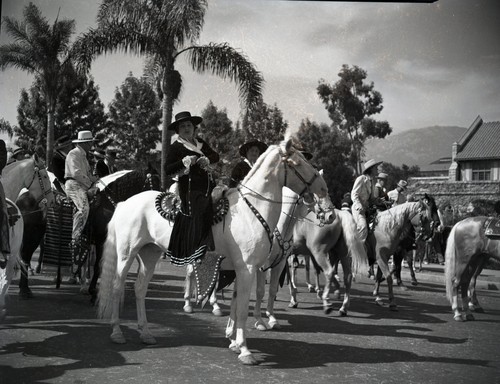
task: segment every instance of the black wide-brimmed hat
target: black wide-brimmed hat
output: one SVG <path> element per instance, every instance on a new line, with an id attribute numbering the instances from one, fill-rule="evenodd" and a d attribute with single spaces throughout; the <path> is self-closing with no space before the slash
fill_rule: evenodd
<path id="1" fill-rule="evenodd" d="M 195 127 L 202 122 L 202 118 L 198 116 L 192 116 L 190 112 L 186 111 L 182 111 L 175 115 L 175 121 L 170 124 L 167 129 L 168 130 L 173 130 L 178 133 L 178 126 L 181 122 L 186 121 L 191 121 Z"/>
<path id="2" fill-rule="evenodd" d="M 268 146 L 264 143 L 258 140 L 254 139 L 250 140 L 242 145 L 239 150 L 240 155 L 244 157 L 246 157 L 248 150 L 252 147 L 256 147 L 259 149 L 260 153 L 261 154 L 265 152 L 267 150 Z"/>
<path id="3" fill-rule="evenodd" d="M 63 148 L 68 147 L 72 145 L 72 141 L 68 135 L 61 135 L 55 142 L 55 150 L 57 150 Z"/>

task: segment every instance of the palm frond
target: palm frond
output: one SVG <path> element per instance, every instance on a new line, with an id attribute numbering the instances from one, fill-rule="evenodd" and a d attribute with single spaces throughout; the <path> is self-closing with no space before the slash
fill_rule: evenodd
<path id="1" fill-rule="evenodd" d="M 193 43 L 198 40 L 204 24 L 204 17 L 208 5 L 206 0 L 187 0 L 181 1 L 173 0 L 165 1 L 164 9 L 166 13 L 164 18 L 165 22 L 163 26 L 173 41 L 176 47 L 184 47 L 187 41 Z"/>
<path id="2" fill-rule="evenodd" d="M 178 53 L 187 52 L 189 56 L 189 60 L 191 65 L 194 70 L 200 73 L 208 72 L 218 76 L 224 79 L 228 78 L 236 83 L 238 87 L 240 100 L 247 110 L 251 110 L 256 107 L 259 101 L 262 97 L 262 89 L 264 80 L 261 74 L 245 56 L 225 43 L 218 44 L 213 43 L 203 46 L 195 46 L 187 48 Z"/>
<path id="3" fill-rule="evenodd" d="M 36 60 L 34 60 L 27 47 L 16 43 L 7 44 L 0 47 L 0 69 L 3 70 L 7 68 L 7 67 L 11 67 L 26 71 L 29 73 L 36 73 L 38 66 Z"/>

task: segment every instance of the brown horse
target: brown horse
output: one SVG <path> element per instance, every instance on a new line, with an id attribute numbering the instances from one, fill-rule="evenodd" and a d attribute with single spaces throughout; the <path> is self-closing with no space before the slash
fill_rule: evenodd
<path id="1" fill-rule="evenodd" d="M 500 260 L 500 239 L 489 239 L 485 234 L 485 223 L 490 218 L 483 216 L 479 216 L 465 219 L 455 224 L 448 238 L 445 255 L 445 280 L 447 296 L 451 304 L 455 321 L 475 320 L 471 310 L 476 307 L 480 308 L 475 291 L 475 282 L 477 277 L 481 272 L 486 261 L 491 257 Z M 461 292 L 463 313 L 461 313 L 458 307 L 458 288 Z M 470 291 L 470 296 L 468 296 L 468 288 Z M 479 313 L 482 309 L 477 310 Z"/>

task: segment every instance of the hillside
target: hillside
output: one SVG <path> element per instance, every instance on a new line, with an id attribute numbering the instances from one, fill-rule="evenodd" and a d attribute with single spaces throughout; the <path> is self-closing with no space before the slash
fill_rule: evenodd
<path id="1" fill-rule="evenodd" d="M 374 139 L 366 141 L 366 159 L 372 158 L 385 161 L 397 166 L 404 164 L 411 166 L 413 165 L 424 166 L 442 157 L 451 157 L 452 144 L 457 141 L 465 132 L 467 128 L 452 126 L 435 126 L 423 128 L 415 129 L 396 134 L 390 135 L 384 139 Z"/>

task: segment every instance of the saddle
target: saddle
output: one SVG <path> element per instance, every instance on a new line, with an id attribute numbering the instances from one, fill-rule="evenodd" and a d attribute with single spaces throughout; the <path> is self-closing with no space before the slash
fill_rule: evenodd
<path id="1" fill-rule="evenodd" d="M 17 210 L 13 203 L 7 201 L 7 205 L 8 221 L 10 227 L 13 227 L 19 219 L 21 216 L 19 215 Z"/>
<path id="2" fill-rule="evenodd" d="M 196 287 L 197 291 L 196 300 L 197 304 L 201 302 L 203 307 L 206 303 L 216 284 L 219 271 L 220 265 L 224 257 L 215 253 L 210 251 L 205 253 L 202 259 L 193 263 L 196 281 Z M 170 222 L 174 222 L 177 216 L 181 211 L 181 201 L 179 197 L 176 193 L 168 192 L 162 192 L 155 198 L 155 207 L 157 211 L 162 217 Z M 213 206 L 212 226 L 222 221 L 229 210 L 229 202 L 225 195 L 225 191 L 219 189 L 213 191 L 220 196 L 217 197 L 212 194 Z"/>
<path id="3" fill-rule="evenodd" d="M 500 240 L 500 218 L 489 217 L 485 222 L 484 224 L 485 232 L 485 236 L 491 239 L 498 240 Z"/>

